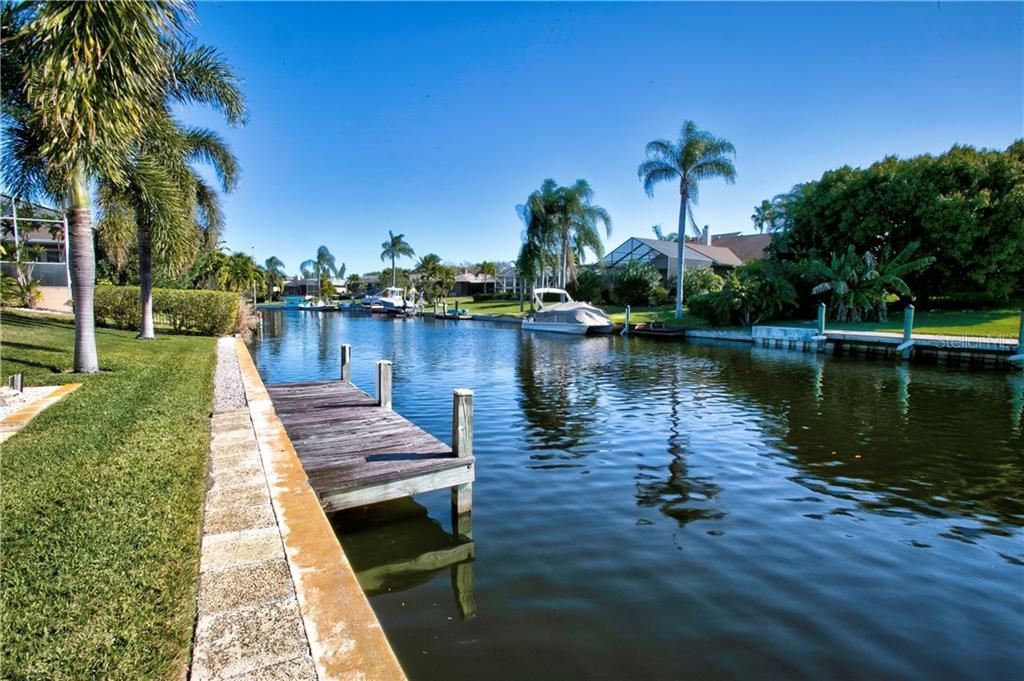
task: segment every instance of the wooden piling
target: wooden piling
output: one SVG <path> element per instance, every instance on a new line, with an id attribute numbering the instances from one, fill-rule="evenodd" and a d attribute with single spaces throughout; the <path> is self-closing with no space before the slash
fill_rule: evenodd
<path id="1" fill-rule="evenodd" d="M 628 335 L 629 331 L 631 311 L 630 305 L 626 305 L 625 312 L 625 323 L 623 328 L 622 335 Z"/>
<path id="2" fill-rule="evenodd" d="M 377 360 L 377 390 L 378 406 L 388 411 L 392 411 L 392 362 L 385 360 Z"/>
<path id="3" fill-rule="evenodd" d="M 913 350 L 912 335 L 915 309 L 913 304 L 908 304 L 904 311 L 903 343 L 899 347 L 902 360 L 910 360 Z"/>
<path id="4" fill-rule="evenodd" d="M 340 380 L 347 382 L 351 382 L 351 345 L 347 344 L 342 344 L 340 347 L 341 352 L 340 367 Z"/>
<path id="5" fill-rule="evenodd" d="M 817 316 L 817 335 L 821 336 L 825 334 L 826 317 L 827 307 L 825 303 L 821 302 L 818 307 Z"/>
<path id="6" fill-rule="evenodd" d="M 455 389 L 453 393 L 452 440 L 452 450 L 457 458 L 471 458 L 473 454 L 473 404 L 474 392 L 469 389 Z M 463 484 L 457 485 L 451 488 L 452 520 L 454 531 L 459 532 L 463 526 L 468 526 L 469 519 L 467 515 L 472 511 L 472 482 Z"/>

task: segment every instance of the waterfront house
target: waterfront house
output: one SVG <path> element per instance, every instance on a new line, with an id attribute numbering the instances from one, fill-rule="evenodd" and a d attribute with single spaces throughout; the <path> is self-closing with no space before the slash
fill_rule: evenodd
<path id="1" fill-rule="evenodd" d="M 14 256 L 18 245 L 32 256 L 31 262 L 23 262 L 23 267 L 40 286 L 39 308 L 67 312 L 71 311 L 71 284 L 67 245 L 67 227 L 64 214 L 55 209 L 19 199 L 15 202 L 9 194 L 1 194 L 0 199 L 2 217 L 0 231 L 4 255 L 0 255 L 0 270 L 6 275 L 14 277 L 18 274 Z"/>
<path id="2" fill-rule="evenodd" d="M 771 239 L 770 235 L 743 235 L 738 232 L 712 236 L 706 226 L 700 238 L 686 239 L 684 255 L 686 269 L 711 267 L 718 271 L 727 270 L 749 261 L 761 258 Z M 605 268 L 612 269 L 634 261 L 649 262 L 658 270 L 666 281 L 674 277 L 677 269 L 678 253 L 678 242 L 639 237 L 631 237 L 610 252 L 601 261 Z"/>

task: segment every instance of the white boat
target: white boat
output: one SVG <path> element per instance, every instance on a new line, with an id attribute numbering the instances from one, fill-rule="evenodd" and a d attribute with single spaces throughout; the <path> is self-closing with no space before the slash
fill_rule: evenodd
<path id="1" fill-rule="evenodd" d="M 415 311 L 418 307 L 414 291 L 410 291 L 411 296 L 407 298 L 405 289 L 394 287 L 388 287 L 381 292 L 379 299 L 384 311 L 391 314 L 407 314 Z"/>
<path id="2" fill-rule="evenodd" d="M 607 333 L 612 333 L 614 325 L 603 310 L 587 303 L 574 301 L 565 290 L 552 288 L 539 288 L 533 290 L 533 298 L 536 310 L 532 316 L 523 320 L 522 325 L 523 330 L 552 332 L 577 335 Z M 546 306 L 543 301 L 544 294 L 560 295 L 562 302 Z"/>

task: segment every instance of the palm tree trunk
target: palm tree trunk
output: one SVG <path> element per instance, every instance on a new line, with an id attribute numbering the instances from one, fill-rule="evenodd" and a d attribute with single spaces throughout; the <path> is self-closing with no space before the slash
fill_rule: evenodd
<path id="1" fill-rule="evenodd" d="M 676 302 L 675 319 L 681 319 L 683 314 L 683 285 L 685 270 L 685 229 L 686 211 L 688 200 L 688 190 L 683 186 L 680 187 L 680 204 L 677 237 L 677 281 Z"/>
<path id="2" fill-rule="evenodd" d="M 84 170 L 78 170 L 72 180 L 71 195 L 71 206 L 68 217 L 69 236 L 74 246 L 71 250 L 71 271 L 75 326 L 74 371 L 80 373 L 95 373 L 99 371 L 95 335 L 94 302 L 95 280 L 95 257 L 88 181 Z"/>
<path id="3" fill-rule="evenodd" d="M 396 287 L 396 275 L 395 256 L 393 255 L 391 256 L 392 270 L 392 287 Z"/>
<path id="4" fill-rule="evenodd" d="M 144 219 L 137 222 L 137 234 L 139 265 L 141 317 L 140 339 L 151 339 L 155 338 L 153 314 L 153 282 L 152 259 L 152 236 L 148 221 Z"/>

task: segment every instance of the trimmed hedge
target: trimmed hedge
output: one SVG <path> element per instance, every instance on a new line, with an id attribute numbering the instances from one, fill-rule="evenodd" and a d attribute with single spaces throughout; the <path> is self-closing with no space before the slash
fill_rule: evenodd
<path id="1" fill-rule="evenodd" d="M 216 336 L 235 332 L 239 317 L 240 299 L 238 293 L 206 290 L 166 289 L 154 288 L 153 293 L 153 309 L 155 321 L 166 324 L 175 333 L 188 332 Z M 140 289 L 136 286 L 97 285 L 95 295 L 95 316 L 110 326 L 125 329 L 138 329 L 141 324 Z"/>
<path id="2" fill-rule="evenodd" d="M 513 293 L 483 293 L 481 294 L 474 294 L 472 297 L 474 303 L 495 301 L 500 300 L 518 300 L 518 296 Z"/>

